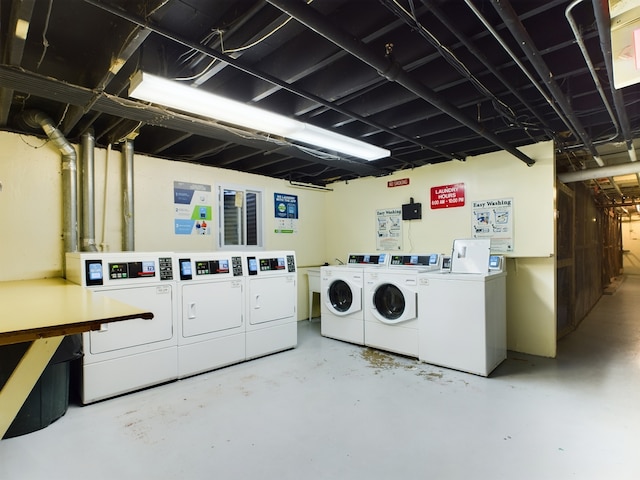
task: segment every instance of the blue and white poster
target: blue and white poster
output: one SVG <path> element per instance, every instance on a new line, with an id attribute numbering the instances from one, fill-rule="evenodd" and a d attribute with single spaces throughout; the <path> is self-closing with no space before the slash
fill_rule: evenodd
<path id="1" fill-rule="evenodd" d="M 294 234 L 298 232 L 298 199 L 297 195 L 293 195 L 278 193 L 274 193 L 274 201 L 275 229 L 275 233 Z"/>
<path id="2" fill-rule="evenodd" d="M 210 185 L 199 184 L 187 182 L 174 181 L 174 208 L 175 212 L 174 227 L 174 233 L 177 235 L 211 235 L 212 207 L 212 194 Z"/>

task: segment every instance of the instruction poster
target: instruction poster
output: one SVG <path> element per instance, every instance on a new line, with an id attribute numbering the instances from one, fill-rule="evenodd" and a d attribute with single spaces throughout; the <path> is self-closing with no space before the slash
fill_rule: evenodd
<path id="1" fill-rule="evenodd" d="M 298 231 L 298 199 L 297 195 L 293 195 L 278 193 L 274 193 L 274 200 L 275 220 L 276 224 L 275 229 L 275 233 L 288 234 L 296 234 Z"/>
<path id="2" fill-rule="evenodd" d="M 376 211 L 376 249 L 379 251 L 397 251 L 402 250 L 402 212 L 401 208 L 392 208 L 390 209 L 381 209 Z"/>
<path id="3" fill-rule="evenodd" d="M 212 192 L 211 185 L 198 184 L 187 182 L 174 181 L 174 209 L 175 213 L 174 226 L 174 233 L 177 235 L 211 235 L 212 207 Z"/>
<path id="4" fill-rule="evenodd" d="M 513 198 L 504 198 L 491 200 L 473 201 L 472 212 L 472 234 L 473 238 L 491 238 L 491 250 L 494 252 L 509 252 L 513 251 Z"/>

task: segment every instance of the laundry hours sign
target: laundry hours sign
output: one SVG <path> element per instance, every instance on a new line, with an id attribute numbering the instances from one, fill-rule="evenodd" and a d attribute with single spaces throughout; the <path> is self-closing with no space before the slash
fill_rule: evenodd
<path id="1" fill-rule="evenodd" d="M 432 187 L 431 190 L 431 209 L 435 209 L 457 207 L 465 206 L 465 194 L 464 183 L 458 183 L 454 184 Z"/>

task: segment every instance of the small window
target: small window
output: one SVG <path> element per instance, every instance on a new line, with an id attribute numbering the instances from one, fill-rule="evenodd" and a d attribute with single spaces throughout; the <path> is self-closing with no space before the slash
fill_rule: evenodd
<path id="1" fill-rule="evenodd" d="M 238 186 L 220 185 L 218 189 L 219 221 L 219 248 L 242 249 L 263 248 L 263 208 L 262 204 L 263 194 L 262 190 Z"/>

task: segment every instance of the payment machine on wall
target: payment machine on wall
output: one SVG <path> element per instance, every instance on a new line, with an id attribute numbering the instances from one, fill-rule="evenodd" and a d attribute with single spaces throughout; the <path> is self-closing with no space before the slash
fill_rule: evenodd
<path id="1" fill-rule="evenodd" d="M 291 251 L 262 251 L 258 252 L 245 253 L 246 277 L 246 300 L 245 309 L 247 317 L 246 328 L 246 357 L 250 359 L 295 347 L 297 343 L 297 272 L 295 252 Z"/>
<path id="2" fill-rule="evenodd" d="M 239 362 L 244 361 L 246 357 L 245 338 L 245 280 L 242 262 L 242 254 L 229 252 L 192 252 L 175 254 L 179 271 L 178 294 L 179 299 L 178 330 L 178 374 L 180 378 Z"/>
<path id="3" fill-rule="evenodd" d="M 88 252 L 84 253 L 66 253 L 66 278 L 70 281 L 88 288 L 98 295 L 103 295 L 152 312 L 154 316 L 152 320 L 136 319 L 125 322 L 104 323 L 99 330 L 82 334 L 84 355 L 82 360 L 81 401 L 85 404 L 161 383 L 177 378 L 177 320 L 176 272 L 172 253 L 125 252 L 101 253 Z"/>

